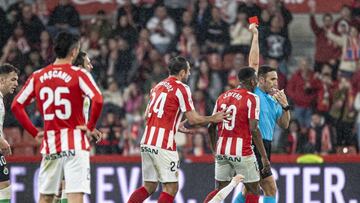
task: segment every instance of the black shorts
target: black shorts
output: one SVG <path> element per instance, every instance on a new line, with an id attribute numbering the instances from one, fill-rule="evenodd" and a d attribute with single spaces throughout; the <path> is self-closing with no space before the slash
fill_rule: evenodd
<path id="1" fill-rule="evenodd" d="M 267 173 L 262 173 L 263 165 L 262 166 L 261 156 L 255 145 L 254 146 L 254 151 L 259 167 L 261 179 L 264 179 L 270 176 L 272 176 L 272 172 L 271 171 Z M 265 150 L 267 154 L 269 162 L 271 159 L 271 141 L 265 140 L 263 138 L 263 142 Z"/>
<path id="2" fill-rule="evenodd" d="M 9 169 L 6 163 L 6 160 L 3 154 L 0 153 L 0 182 L 7 181 L 9 180 Z"/>

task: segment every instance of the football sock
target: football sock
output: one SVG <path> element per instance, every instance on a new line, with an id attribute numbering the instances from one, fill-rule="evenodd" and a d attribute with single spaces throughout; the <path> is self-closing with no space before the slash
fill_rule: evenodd
<path id="1" fill-rule="evenodd" d="M 208 203 L 219 191 L 220 190 L 216 189 L 212 191 L 206 196 L 206 197 L 204 201 L 204 203 Z"/>
<path id="2" fill-rule="evenodd" d="M 233 203 L 245 203 L 245 197 L 242 193 L 241 191 L 236 197 Z"/>
<path id="3" fill-rule="evenodd" d="M 139 188 L 133 192 L 128 201 L 128 203 L 141 203 L 150 196 L 150 195 L 145 188 L 146 187 L 141 187 Z"/>
<path id="4" fill-rule="evenodd" d="M 258 203 L 259 201 L 259 195 L 249 194 L 246 195 L 246 199 L 245 203 Z"/>
<path id="5" fill-rule="evenodd" d="M 160 195 L 159 200 L 158 198 L 158 203 L 173 203 L 174 199 L 174 196 L 171 195 L 165 192 L 162 192 Z"/>
<path id="6" fill-rule="evenodd" d="M 66 194 L 64 189 L 62 192 L 60 203 L 68 203 L 67 195 Z"/>
<path id="7" fill-rule="evenodd" d="M 276 199 L 275 196 L 264 196 L 263 201 L 265 203 L 276 203 Z"/>

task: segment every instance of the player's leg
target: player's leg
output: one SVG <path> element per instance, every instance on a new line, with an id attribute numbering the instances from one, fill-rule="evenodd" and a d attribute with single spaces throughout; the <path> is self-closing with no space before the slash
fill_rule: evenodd
<path id="1" fill-rule="evenodd" d="M 10 203 L 11 193 L 11 187 L 9 179 L 9 169 L 8 169 L 5 157 L 0 153 L 0 203 Z"/>
<path id="2" fill-rule="evenodd" d="M 158 180 L 159 180 L 157 171 L 156 170 L 154 164 L 153 157 L 152 153 L 151 153 L 146 150 L 142 150 L 141 152 L 142 166 L 142 172 L 144 183 L 144 185 L 136 189 L 130 196 L 128 203 L 137 203 L 142 202 L 154 193 L 158 185 Z M 142 146 L 140 147 L 144 147 L 146 146 Z"/>
<path id="3" fill-rule="evenodd" d="M 276 196 L 277 188 L 275 180 L 271 171 L 268 173 L 261 173 L 261 176 L 260 185 L 264 193 L 264 203 L 275 203 L 276 201 Z M 269 161 L 270 160 L 271 154 L 271 149 L 272 145 L 271 141 L 263 140 L 264 146 L 268 156 Z M 261 165 L 261 170 L 262 168 L 262 163 Z M 258 163 L 261 162 L 260 160 Z"/>
<path id="4" fill-rule="evenodd" d="M 68 155 L 67 157 L 63 157 L 64 161 L 64 170 L 65 188 L 65 192 L 67 197 L 68 203 L 79 203 L 83 202 L 84 194 L 91 194 L 90 185 L 90 178 L 91 180 L 90 171 L 90 154 L 88 151 L 80 150 L 75 151 L 69 151 Z"/>
<path id="5" fill-rule="evenodd" d="M 217 187 L 207 195 L 204 201 L 205 202 L 209 202 L 222 188 L 227 186 L 230 182 L 235 173 L 232 166 L 231 165 L 228 160 L 224 159 L 222 155 L 217 155 L 215 159 L 215 179 L 217 182 Z"/>
<path id="6" fill-rule="evenodd" d="M 236 165 L 235 169 L 237 174 L 242 174 L 244 177 L 244 184 L 243 191 L 239 193 L 235 200 L 234 201 L 235 203 L 242 202 L 240 203 L 251 202 L 257 202 L 259 198 L 260 192 L 259 183 L 260 179 L 259 166 L 257 161 L 256 154 L 255 155 L 244 157 L 242 157 L 241 162 Z"/>
<path id="7" fill-rule="evenodd" d="M 180 165 L 179 157 L 177 151 L 173 151 L 161 149 L 158 149 L 158 154 L 153 153 L 155 168 L 158 169 L 158 174 L 159 180 L 162 184 L 163 188 L 163 190 L 158 199 L 158 203 L 168 203 L 173 202 L 176 194 L 178 190 L 178 172 Z"/>
<path id="8" fill-rule="evenodd" d="M 260 180 L 260 184 L 262 189 L 264 193 L 264 203 L 275 203 L 276 201 L 276 196 L 277 188 L 275 180 L 273 176 L 272 175 Z"/>
<path id="9" fill-rule="evenodd" d="M 61 183 L 61 187 L 60 191 L 61 189 L 61 194 L 60 203 L 68 203 L 67 195 L 65 191 L 65 182 L 63 179 Z"/>
<path id="10" fill-rule="evenodd" d="M 245 198 L 245 203 L 258 203 L 260 195 L 260 189 L 259 182 L 253 182 L 251 183 L 244 183 L 244 185 L 246 189 L 247 192 Z"/>
<path id="11" fill-rule="evenodd" d="M 208 202 L 211 203 L 221 203 L 239 183 L 243 181 L 244 177 L 240 174 L 237 175 L 233 177 L 231 182 L 226 182 L 227 185 L 223 184 L 220 187 L 221 183 L 219 183 L 219 192 L 217 192 L 215 196 Z"/>
<path id="12" fill-rule="evenodd" d="M 51 157 L 49 156 L 43 156 L 42 161 L 40 166 L 39 177 L 39 192 L 40 194 L 39 203 L 52 203 L 54 199 L 54 197 L 58 190 L 63 176 L 62 166 L 63 162 L 62 158 L 55 159 L 51 159 Z"/>

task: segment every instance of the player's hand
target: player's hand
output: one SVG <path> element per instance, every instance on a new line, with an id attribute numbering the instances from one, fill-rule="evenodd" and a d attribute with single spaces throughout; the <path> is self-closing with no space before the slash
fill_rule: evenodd
<path id="1" fill-rule="evenodd" d="M 190 134 L 194 133 L 194 131 L 185 127 L 185 123 L 187 122 L 187 119 L 186 119 L 180 123 L 179 126 L 178 131 L 182 133 L 189 134 Z"/>
<path id="2" fill-rule="evenodd" d="M 40 143 L 41 145 L 44 135 L 44 131 L 39 131 L 36 136 L 35 139 L 39 145 Z"/>
<path id="3" fill-rule="evenodd" d="M 92 131 L 89 129 L 88 129 L 86 125 L 83 125 L 75 127 L 80 130 L 85 131 L 86 135 L 89 139 L 90 141 L 95 140 L 96 144 L 97 143 L 101 141 L 103 137 L 103 133 L 97 129 L 96 128 Z"/>
<path id="4" fill-rule="evenodd" d="M 8 143 L 5 139 L 4 137 L 0 137 L 0 149 L 3 155 L 6 156 L 10 155 L 12 154 L 10 145 Z"/>
<path id="5" fill-rule="evenodd" d="M 249 30 L 254 34 L 258 34 L 258 28 L 257 30 L 258 25 L 255 23 L 253 23 L 249 25 Z"/>
<path id="6" fill-rule="evenodd" d="M 286 107 L 288 104 L 287 98 L 284 92 L 284 90 L 277 90 L 273 96 L 281 105 L 282 107 Z"/>
<path id="7" fill-rule="evenodd" d="M 238 174 L 232 178 L 232 182 L 233 180 L 236 184 L 237 185 L 244 180 L 244 176 L 240 174 Z"/>
<path id="8" fill-rule="evenodd" d="M 231 116 L 231 111 L 225 111 L 228 109 L 224 109 L 212 115 L 213 119 L 213 123 L 225 122 L 229 122 L 228 118 Z"/>
<path id="9" fill-rule="evenodd" d="M 267 158 L 263 158 L 261 159 L 263 166 L 263 168 L 261 172 L 264 174 L 269 173 L 271 170 L 270 162 Z"/>

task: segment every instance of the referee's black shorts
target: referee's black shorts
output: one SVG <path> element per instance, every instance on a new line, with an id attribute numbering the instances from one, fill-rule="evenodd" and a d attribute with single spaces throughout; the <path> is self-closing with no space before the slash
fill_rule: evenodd
<path id="1" fill-rule="evenodd" d="M 270 176 L 272 176 L 272 174 L 271 170 L 267 173 L 262 173 L 263 165 L 262 166 L 261 156 L 255 145 L 254 146 L 254 151 L 258 164 L 260 172 L 261 179 L 264 179 Z M 263 139 L 263 142 L 265 150 L 267 154 L 269 162 L 271 159 L 271 141 Z"/>
<path id="2" fill-rule="evenodd" d="M 7 181 L 9 180 L 9 169 L 6 163 L 6 161 L 4 156 L 1 152 L 0 155 L 0 182 Z"/>

